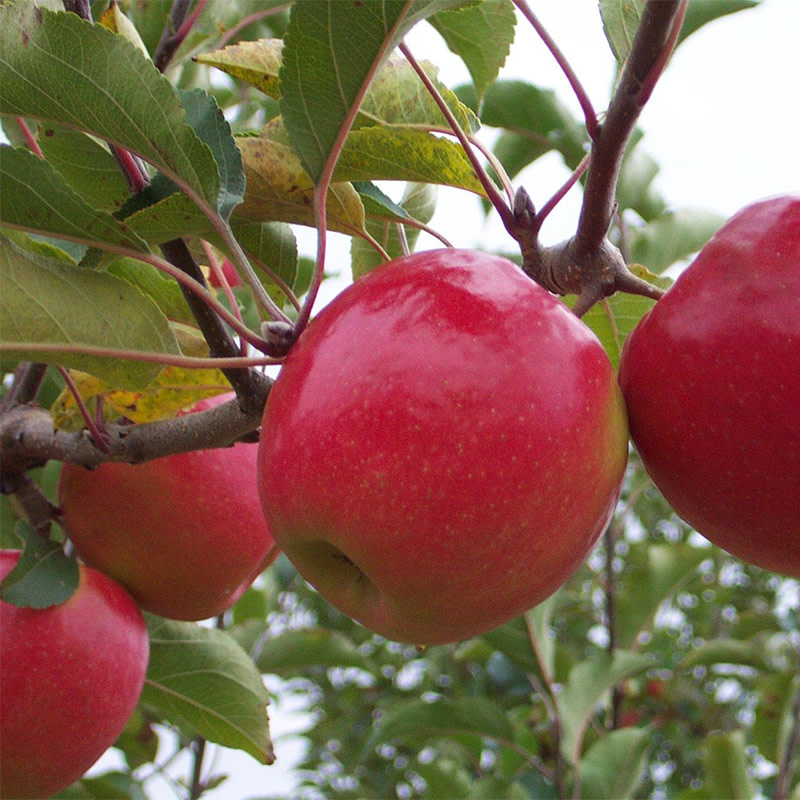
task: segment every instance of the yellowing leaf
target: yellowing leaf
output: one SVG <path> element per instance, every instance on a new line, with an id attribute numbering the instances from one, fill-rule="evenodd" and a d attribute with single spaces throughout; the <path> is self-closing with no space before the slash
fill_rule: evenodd
<path id="1" fill-rule="evenodd" d="M 117 389 L 89 374 L 75 371 L 71 372 L 72 378 L 83 401 L 92 413 L 98 401 L 102 402 L 103 417 L 108 421 L 124 417 L 136 423 L 150 422 L 175 416 L 179 411 L 189 408 L 202 399 L 231 391 L 231 386 L 220 370 L 188 370 L 175 367 L 166 367 L 155 381 L 142 391 L 129 391 Z M 74 396 L 69 389 L 64 389 L 51 407 L 55 428 L 66 430 L 78 430 L 85 426 Z"/>
<path id="2" fill-rule="evenodd" d="M 313 203 L 313 183 L 303 169 L 299 160 L 288 146 L 262 137 L 245 137 L 238 139 L 237 143 L 241 151 L 247 180 L 247 189 L 244 202 L 236 209 L 237 217 L 258 221 L 272 220 L 314 226 Z M 340 182 L 331 185 L 327 201 L 328 229 L 355 235 L 364 230 L 364 210 L 357 192 L 350 184 Z"/>
<path id="3" fill-rule="evenodd" d="M 262 40 L 240 42 L 212 52 L 198 55 L 195 60 L 200 63 L 217 68 L 238 79 L 243 80 L 274 99 L 279 99 L 279 85 L 278 72 L 281 63 L 282 39 L 263 39 Z"/>

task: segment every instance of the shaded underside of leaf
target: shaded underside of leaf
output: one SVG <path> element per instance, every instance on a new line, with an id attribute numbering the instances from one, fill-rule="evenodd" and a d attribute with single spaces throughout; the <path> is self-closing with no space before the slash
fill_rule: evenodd
<path id="1" fill-rule="evenodd" d="M 0 182 L 4 188 L 0 195 L 0 224 L 48 234 L 101 247 L 108 245 L 145 252 L 148 246 L 135 233 L 108 213 L 95 208 L 74 191 L 62 176 L 46 161 L 25 150 L 0 145 Z"/>
<path id="2" fill-rule="evenodd" d="M 72 351 L 75 347 L 102 347 L 173 354 L 179 354 L 178 345 L 165 317 L 154 303 L 136 288 L 122 279 L 106 273 L 99 273 L 61 262 L 49 261 L 19 249 L 6 239 L 0 238 L 0 336 L 4 353 L 26 360 L 32 359 L 74 368 L 97 375 L 115 386 L 134 389 L 147 385 L 162 368 L 157 365 L 118 359 L 81 355 Z M 62 352 L 15 350 L 14 344 L 31 344 L 64 345 Z"/>
<path id="3" fill-rule="evenodd" d="M 430 18 L 430 22 L 443 38 L 449 49 L 462 59 L 470 73 L 478 100 L 482 97 L 487 87 L 495 80 L 509 53 L 514 38 L 516 15 L 513 3 L 509 0 L 489 0 L 460 10 L 442 12 Z"/>

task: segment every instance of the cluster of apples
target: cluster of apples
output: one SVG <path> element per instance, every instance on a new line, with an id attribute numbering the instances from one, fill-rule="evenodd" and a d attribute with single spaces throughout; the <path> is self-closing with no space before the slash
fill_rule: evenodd
<path id="1" fill-rule="evenodd" d="M 43 796 L 65 784 L 45 783 L 46 767 L 30 760 L 35 749 L 66 759 L 65 738 L 85 739 L 81 712 L 110 721 L 98 753 L 110 745 L 136 702 L 147 662 L 146 634 L 138 606 L 177 619 L 203 619 L 227 609 L 281 548 L 305 578 L 338 608 L 387 638 L 426 645 L 462 640 L 500 625 L 551 595 L 579 567 L 607 525 L 617 503 L 632 439 L 650 475 L 679 515 L 717 544 L 746 561 L 800 578 L 800 197 L 777 197 L 751 205 L 732 217 L 631 334 L 623 350 L 619 380 L 600 342 L 582 321 L 506 259 L 472 251 L 449 249 L 408 255 L 376 270 L 340 294 L 301 334 L 282 367 L 266 405 L 259 444 L 177 456 L 137 467 L 109 463 L 92 472 L 65 464 L 59 488 L 65 527 L 83 562 L 81 587 L 68 604 L 42 612 L 3 607 L 4 658 L 11 640 L 21 681 L 40 674 L 42 685 L 3 706 L 3 763 L 23 760 L 46 788 L 3 768 L 4 793 Z M 71 693 L 77 737 L 47 729 L 39 719 L 27 740 L 20 735 L 50 692 Z M 81 641 L 71 667 L 25 643 L 48 641 L 37 625 L 62 625 Z M 88 755 L 60 774 L 69 783 L 91 764 Z M 100 679 L 125 673 L 109 692 Z M 77 701 L 88 684 L 89 700 Z M 3 554 L 4 570 L 15 557 Z"/>
<path id="2" fill-rule="evenodd" d="M 0 795 L 4 798 L 46 798 L 81 777 L 119 735 L 137 703 L 145 678 L 149 652 L 148 634 L 141 609 L 174 619 L 199 620 L 215 616 L 228 609 L 276 556 L 278 552 L 261 512 L 256 486 L 256 444 L 239 443 L 229 448 L 176 455 L 135 466 L 109 462 L 92 471 L 70 463 L 63 466 L 59 483 L 59 500 L 66 530 L 81 561 L 79 587 L 66 603 L 45 609 L 19 608 L 1 601 L 2 689 L 0 696 Z M 20 552 L 0 551 L 0 579 L 15 566 Z M 199 402 L 192 411 L 203 410 L 231 398 L 230 394 Z"/>

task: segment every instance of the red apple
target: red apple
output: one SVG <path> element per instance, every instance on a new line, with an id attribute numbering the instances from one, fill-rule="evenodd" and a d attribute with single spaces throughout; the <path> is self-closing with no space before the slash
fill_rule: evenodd
<path id="1" fill-rule="evenodd" d="M 575 315 L 505 259 L 472 251 L 441 250 L 410 255 L 379 268 L 344 291 L 312 321 L 291 350 L 269 395 L 263 422 L 258 467 L 262 505 L 275 539 L 304 577 L 338 608 L 388 638 L 422 644 L 441 643 L 471 637 L 501 624 L 547 597 L 579 566 L 606 525 L 614 508 L 627 457 L 627 431 L 624 407 L 611 364 L 597 339 Z"/>
<path id="2" fill-rule="evenodd" d="M 713 542 L 748 563 L 800 578 L 800 195 L 768 198 L 742 209 L 725 224 L 626 340 L 619 375 L 629 412 L 632 439 L 651 478 L 680 517 Z"/>
<path id="3" fill-rule="evenodd" d="M 91 471 L 67 462 L 63 467 L 59 484 L 59 497 L 65 528 L 80 558 L 115 578 L 129 590 L 142 608 L 170 619 L 199 620 L 220 614 L 233 603 L 278 553 L 261 511 L 256 484 L 257 444 L 239 443 L 231 447 L 179 454 L 137 465 L 106 463 Z M 230 394 L 197 403 L 195 411 L 231 399 Z"/>
<path id="4" fill-rule="evenodd" d="M 136 705 L 145 679 L 149 648 L 147 632 L 141 612 L 129 594 L 114 581 L 96 570 L 80 565 L 80 584 L 72 597 L 63 604 L 43 609 L 20 608 L 0 601 L 0 659 L 2 663 L 2 689 L 0 701 L 0 795 L 4 798 L 42 798 L 51 796 L 81 777 L 118 737 Z M 11 571 L 20 556 L 19 551 L 1 550 L 0 555 L 0 580 Z"/>
<path id="5" fill-rule="evenodd" d="M 235 268 L 230 260 L 225 259 L 221 266 L 225 278 L 231 288 L 242 285 L 242 280 Z M 221 283 L 215 271 L 211 269 L 209 276 L 209 282 L 212 287 L 217 288 L 221 288 Z"/>

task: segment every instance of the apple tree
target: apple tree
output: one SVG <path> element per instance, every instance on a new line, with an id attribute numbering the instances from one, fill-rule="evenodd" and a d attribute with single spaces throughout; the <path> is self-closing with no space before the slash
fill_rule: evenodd
<path id="1" fill-rule="evenodd" d="M 0 318 L 3 580 L 0 797 L 151 798 L 166 778 L 180 798 L 225 792 L 226 770 L 208 751 L 242 750 L 264 765 L 248 796 L 273 797 L 267 683 L 303 703 L 308 718 L 293 798 L 786 798 L 800 796 L 800 640 L 797 627 L 800 518 L 800 197 L 753 203 L 727 222 L 713 211 L 671 208 L 657 188 L 657 166 L 636 123 L 677 47 L 697 29 L 758 0 L 600 0 L 598 16 L 618 70 L 608 97 L 597 107 L 529 0 L 4 0 L 0 5 Z M 479 253 L 435 226 L 438 186 L 470 193 L 508 232 L 503 253 Z M 560 69 L 581 113 L 533 80 L 509 80 L 502 70 L 520 25 L 530 27 Z M 466 85 L 445 86 L 432 53 L 416 53 L 407 36 L 416 26 L 432 26 L 471 76 Z M 572 236 L 552 246 L 539 233 L 568 191 L 582 197 Z M 329 256 L 332 236 L 349 237 L 351 285 L 320 309 L 322 282 L 346 267 Z M 570 175 L 562 187 L 523 187 L 523 170 L 547 154 L 562 160 Z M 104 684 L 128 688 L 119 711 L 103 711 Z M 115 760 L 73 782 L 111 747 Z M 315 232 L 316 249 L 305 253 L 301 230 Z M 102 603 L 89 595 L 94 584 L 108 587 Z"/>

